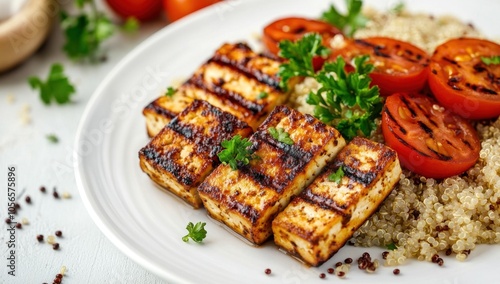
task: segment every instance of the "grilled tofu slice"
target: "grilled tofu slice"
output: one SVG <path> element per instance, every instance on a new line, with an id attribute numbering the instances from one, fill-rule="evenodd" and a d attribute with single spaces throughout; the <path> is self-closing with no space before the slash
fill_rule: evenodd
<path id="1" fill-rule="evenodd" d="M 197 187 L 214 168 L 220 163 L 217 154 L 222 150 L 220 145 L 223 140 L 229 139 L 233 136 L 238 134 L 245 138 L 252 134 L 252 128 L 232 115 L 221 110 L 204 101 L 194 100 L 188 107 L 172 120 L 147 145 L 139 151 L 140 165 L 143 171 L 148 174 L 153 181 L 183 199 L 195 208 L 200 208 L 202 203 L 197 191 Z"/>
<path id="2" fill-rule="evenodd" d="M 167 122 L 174 116 L 180 112 L 187 102 L 194 99 L 204 100 L 234 115 L 256 129 L 276 106 L 283 104 L 288 100 L 288 94 L 279 89 L 279 78 L 277 77 L 280 61 L 254 52 L 245 43 L 223 44 L 209 60 L 196 71 L 193 76 L 184 83 L 172 98 L 163 96 L 150 103 L 143 111 L 146 118 L 149 135 L 155 135 L 163 122 Z M 290 89 L 292 89 L 294 83 L 292 81 Z"/>
<path id="3" fill-rule="evenodd" d="M 159 133 L 172 119 L 180 113 L 193 101 L 192 97 L 186 95 L 185 86 L 183 85 L 171 96 L 162 95 L 143 109 L 143 114 L 146 119 L 146 126 L 148 135 L 152 137 Z"/>
<path id="4" fill-rule="evenodd" d="M 317 179 L 298 196 L 291 201 L 287 208 L 280 213 L 273 221 L 272 226 L 275 243 L 288 252 L 300 258 L 312 266 L 317 266 L 326 261 L 339 250 L 352 235 L 377 208 L 388 195 L 399 180 L 401 172 L 401 168 L 395 151 L 381 144 L 362 138 L 354 138 L 338 155 L 334 160 Z M 338 183 L 329 179 L 330 174 L 337 172 L 339 166 L 343 169 L 344 175 Z"/>
<path id="5" fill-rule="evenodd" d="M 285 106 L 278 106 L 250 138 L 252 144 L 251 149 L 259 158 L 250 161 L 249 165 L 240 165 L 237 170 L 232 170 L 228 165 L 221 165 L 214 170 L 200 186 L 198 190 L 205 207 L 212 218 L 221 222 L 254 244 L 262 244 L 271 234 L 271 222 L 278 213 L 286 207 L 291 197 L 300 193 L 320 172 L 327 163 L 332 160 L 341 148 L 345 146 L 345 141 L 337 130 L 324 124 L 310 115 L 306 115 Z M 288 133 L 294 144 L 290 145 L 276 140 L 269 132 L 270 127 L 281 129 Z"/>

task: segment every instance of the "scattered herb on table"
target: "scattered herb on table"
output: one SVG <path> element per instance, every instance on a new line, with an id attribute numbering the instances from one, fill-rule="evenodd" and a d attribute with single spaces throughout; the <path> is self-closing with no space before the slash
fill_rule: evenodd
<path id="1" fill-rule="evenodd" d="M 60 64 L 56 63 L 51 66 L 50 73 L 45 83 L 40 78 L 36 77 L 31 77 L 27 79 L 32 89 L 39 89 L 40 93 L 40 97 L 43 102 L 48 105 L 55 100 L 59 104 L 64 104 L 70 102 L 70 97 L 75 91 L 75 89 L 64 73 L 64 67 Z"/>
<path id="2" fill-rule="evenodd" d="M 405 3 L 402 1 L 401 1 L 397 3 L 389 10 L 393 13 L 396 14 L 400 14 L 404 11 L 405 7 Z"/>
<path id="3" fill-rule="evenodd" d="M 362 0 L 344 0 L 347 8 L 347 14 L 345 15 L 341 14 L 333 4 L 331 5 L 329 9 L 322 14 L 321 19 L 340 29 L 347 35 L 350 37 L 352 37 L 356 30 L 365 26 L 368 21 L 366 17 L 362 15 L 361 11 L 362 5 Z"/>
<path id="4" fill-rule="evenodd" d="M 491 65 L 493 64 L 495 65 L 500 64 L 500 55 L 496 55 L 498 56 L 485 57 L 481 57 L 481 61 L 487 65 Z"/>
<path id="5" fill-rule="evenodd" d="M 188 234 L 186 236 L 182 237 L 183 242 L 188 242 L 190 237 L 194 242 L 201 243 L 206 236 L 207 232 L 204 227 L 205 227 L 206 223 L 204 222 L 199 222 L 195 224 L 191 222 L 189 222 L 186 228 L 188 230 Z"/>
<path id="6" fill-rule="evenodd" d="M 250 160 L 258 158 L 253 152 L 248 149 L 253 143 L 247 138 L 242 139 L 241 135 L 235 135 L 232 139 L 228 140 L 224 140 L 221 144 L 224 149 L 218 155 L 220 161 L 224 164 L 229 164 L 232 169 L 236 171 L 239 162 L 245 165 L 249 164 Z"/>
<path id="7" fill-rule="evenodd" d="M 269 126 L 268 131 L 273 138 L 278 141 L 284 143 L 288 145 L 293 145 L 294 143 L 292 139 L 290 138 L 289 133 L 285 132 L 286 131 L 282 128 L 278 128 L 270 127 Z"/>
<path id="8" fill-rule="evenodd" d="M 48 141 L 54 144 L 58 143 L 59 141 L 58 137 L 54 134 L 48 134 L 46 137 Z"/>
<path id="9" fill-rule="evenodd" d="M 340 166 L 336 171 L 328 176 L 329 181 L 331 181 L 337 183 L 337 184 L 340 183 L 340 182 L 344 176 L 344 172 L 342 166 Z"/>
<path id="10" fill-rule="evenodd" d="M 107 39 L 112 36 L 115 30 L 116 26 L 104 13 L 98 10 L 94 0 L 75 0 L 76 6 L 80 9 L 80 13 L 76 15 L 70 15 L 65 12 L 61 12 L 61 26 L 64 31 L 66 41 L 63 47 L 64 51 L 70 59 L 77 61 L 88 60 L 94 62 L 106 57 L 100 56 L 99 51 L 100 45 Z M 126 32 L 135 32 L 139 27 L 139 21 L 134 18 L 128 18 L 120 28 Z"/>
<path id="11" fill-rule="evenodd" d="M 295 42 L 287 40 L 281 41 L 279 44 L 280 52 L 280 56 L 287 59 L 289 61 L 279 66 L 278 77 L 281 79 L 280 86 L 285 92 L 288 88 L 288 81 L 292 78 L 298 76 L 315 76 L 315 71 L 313 65 L 313 57 L 318 56 L 325 57 L 330 53 L 329 49 L 322 45 L 322 37 L 317 34 L 306 34 L 303 38 Z"/>
<path id="12" fill-rule="evenodd" d="M 170 85 L 167 89 L 166 93 L 165 91 L 165 96 L 172 97 L 175 93 L 176 91 L 177 90 L 172 87 Z"/>

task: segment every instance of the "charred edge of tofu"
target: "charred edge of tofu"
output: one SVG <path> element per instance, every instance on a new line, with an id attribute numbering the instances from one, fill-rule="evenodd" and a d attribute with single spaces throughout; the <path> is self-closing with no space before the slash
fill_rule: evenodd
<path id="1" fill-rule="evenodd" d="M 225 44 L 217 50 L 214 56 L 209 61 L 218 62 L 230 66 L 249 77 L 251 77 L 262 83 L 271 87 L 277 90 L 281 90 L 279 86 L 280 80 L 277 75 L 277 69 L 281 63 L 281 60 L 264 55 L 255 53 L 246 43 L 237 43 L 235 44 Z M 270 72 L 264 72 L 262 67 L 270 67 Z M 271 66 L 273 65 L 279 65 L 277 66 Z M 254 62 L 258 60 L 259 62 Z"/>
<path id="2" fill-rule="evenodd" d="M 231 171 L 228 166 L 221 165 L 199 186 L 199 192 L 206 209 L 211 217 L 223 223 L 255 244 L 259 244 L 265 241 L 271 234 L 271 222 L 278 213 L 285 208 L 292 196 L 296 195 L 316 177 L 326 163 L 332 160 L 340 149 L 345 145 L 345 141 L 336 130 L 311 117 L 284 106 L 278 106 L 271 114 L 266 121 L 250 139 L 252 143 L 249 149 L 261 158 L 253 160 L 247 165 L 240 165 L 237 171 Z M 273 139 L 268 132 L 268 127 L 274 127 L 279 125 L 283 126 L 289 132 L 295 143 L 291 146 Z M 317 133 L 306 133 L 317 129 Z"/>
<path id="3" fill-rule="evenodd" d="M 339 154 L 315 181 L 298 196 L 292 200 L 288 207 L 273 222 L 273 229 L 276 244 L 295 256 L 314 266 L 319 266 L 333 256 L 347 241 L 360 226 L 372 215 L 398 182 L 401 170 L 395 151 L 381 144 L 361 138 L 354 138 Z M 325 193 L 318 192 L 318 188 L 333 183 L 328 180 L 328 176 L 336 171 L 342 165 L 345 174 L 341 182 L 349 191 L 358 189 L 358 192 L 346 192 L 342 195 L 340 185 L 334 185 Z M 296 210 L 305 210 L 314 211 L 318 216 L 308 218 L 321 218 L 325 223 L 314 229 L 309 228 L 301 223 L 300 217 Z M 378 153 L 375 158 L 362 161 L 359 157 L 369 156 L 374 153 Z M 297 222 L 293 222 L 293 218 L 297 218 Z M 359 153 L 362 148 L 364 153 Z M 327 249 L 326 253 L 321 249 Z M 340 193 L 342 196 L 335 196 Z M 320 230 L 324 230 L 323 235 Z"/>
<path id="4" fill-rule="evenodd" d="M 220 164 L 217 155 L 221 148 L 221 142 L 228 139 L 237 134 L 247 137 L 252 133 L 252 129 L 246 123 L 241 121 L 234 116 L 215 107 L 204 101 L 196 100 L 176 117 L 157 135 L 143 148 L 139 152 L 140 159 L 145 161 L 154 169 L 155 173 L 151 173 L 149 169 L 142 168 L 154 181 L 159 182 L 158 178 L 153 174 L 165 173 L 180 187 L 190 188 L 198 186 L 213 168 Z M 183 152 L 189 149 L 186 160 L 200 163 L 193 168 L 189 163 L 181 163 Z M 159 183 L 166 188 L 170 187 L 165 183 Z"/>

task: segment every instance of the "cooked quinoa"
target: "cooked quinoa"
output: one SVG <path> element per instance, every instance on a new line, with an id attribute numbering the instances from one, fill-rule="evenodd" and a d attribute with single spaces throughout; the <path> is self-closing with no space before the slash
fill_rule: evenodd
<path id="1" fill-rule="evenodd" d="M 357 246 L 386 246 L 393 243 L 398 248 L 388 253 L 386 265 L 399 265 L 409 258 L 431 261 L 435 254 L 455 253 L 457 260 L 465 260 L 477 244 L 500 244 L 500 118 L 494 122 L 486 123 L 478 123 L 476 127 L 482 142 L 479 162 L 463 175 L 440 180 L 422 177 L 405 170 L 402 175 L 399 183 L 374 215 L 354 234 L 353 241 Z M 380 13 L 374 10 L 368 9 L 363 12 L 370 20 L 366 28 L 356 32 L 355 37 L 385 36 L 407 41 L 431 53 L 435 47 L 449 39 L 463 36 L 474 37 L 483 37 L 471 24 L 465 24 L 452 17 L 435 17 L 423 14 L 397 13 Z M 314 107 L 305 102 L 308 92 L 319 89 L 319 85 L 313 78 L 306 78 L 303 82 L 295 86 L 290 102 L 291 106 L 305 113 L 313 114 Z M 380 143 L 383 139 L 379 129 L 372 138 Z M 342 38 L 336 38 L 331 42 L 335 46 L 342 45 Z"/>

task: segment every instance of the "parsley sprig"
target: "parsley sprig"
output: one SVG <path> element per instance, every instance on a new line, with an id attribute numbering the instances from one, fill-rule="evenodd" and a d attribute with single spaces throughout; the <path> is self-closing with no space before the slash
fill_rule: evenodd
<path id="1" fill-rule="evenodd" d="M 238 168 L 238 163 L 241 163 L 245 165 L 249 164 L 250 160 L 258 158 L 252 151 L 248 149 L 253 143 L 247 138 L 242 138 L 239 134 L 228 140 L 224 140 L 221 144 L 224 149 L 218 155 L 220 161 L 225 165 L 229 164 L 232 169 L 235 170 Z"/>
<path id="2" fill-rule="evenodd" d="M 70 102 L 70 96 L 75 92 L 75 88 L 64 73 L 64 69 L 61 64 L 55 63 L 51 67 L 47 80 L 44 82 L 38 77 L 33 76 L 28 78 L 28 81 L 32 89 L 39 89 L 40 93 L 40 97 L 43 103 L 47 105 L 54 101 L 59 104 L 64 104 Z"/>
<path id="3" fill-rule="evenodd" d="M 482 57 L 481 56 L 481 61 L 487 65 L 491 65 L 492 64 L 497 65 L 495 64 L 500 64 L 500 55 L 496 55 L 498 56 Z"/>
<path id="4" fill-rule="evenodd" d="M 307 34 L 302 38 L 295 42 L 287 40 L 282 41 L 279 43 L 280 53 L 279 55 L 283 58 L 288 59 L 288 62 L 280 65 L 278 73 L 278 77 L 281 77 L 280 86 L 285 92 L 288 88 L 288 81 L 292 78 L 298 76 L 313 76 L 315 72 L 313 65 L 313 57 L 318 56 L 325 57 L 330 53 L 329 49 L 322 45 L 322 37 L 318 34 Z"/>
<path id="5" fill-rule="evenodd" d="M 88 61 L 95 62 L 104 57 L 99 54 L 101 45 L 104 41 L 112 36 L 115 31 L 117 25 L 110 20 L 104 13 L 98 10 L 96 5 L 95 0 L 75 0 L 75 4 L 79 10 L 79 14 L 75 15 L 70 15 L 65 12 L 61 12 L 61 26 L 64 32 L 66 41 L 63 47 L 64 51 L 70 59 L 77 61 L 90 60 Z M 139 22 L 134 18 L 128 18 L 121 27 L 122 30 L 130 33 L 136 31 L 139 27 Z"/>
<path id="6" fill-rule="evenodd" d="M 321 19 L 331 24 L 340 29 L 347 35 L 350 37 L 352 37 L 356 30 L 365 26 L 368 21 L 366 17 L 361 14 L 362 0 L 345 0 L 347 11 L 346 15 L 341 14 L 335 7 L 332 3 L 329 9 L 322 14 Z"/>
<path id="7" fill-rule="evenodd" d="M 189 222 L 186 228 L 188 230 L 188 234 L 186 236 L 182 237 L 183 242 L 188 242 L 190 237 L 194 242 L 201 243 L 206 236 L 207 232 L 204 227 L 205 227 L 206 223 L 204 222 L 196 222 L 198 223 L 194 224 L 191 222 Z"/>
<path id="8" fill-rule="evenodd" d="M 374 69 L 373 65 L 367 63 L 369 56 L 363 56 L 354 58 L 354 63 L 355 71 L 348 73 L 345 70 L 346 63 L 342 57 L 338 57 L 336 61 L 326 63 L 323 68 L 314 78 L 323 86 L 318 91 L 309 93 L 306 102 L 311 105 L 315 106 L 313 115 L 323 122 L 335 126 L 346 139 L 350 140 L 356 136 L 361 134 L 368 137 L 376 127 L 375 119 L 379 117 L 383 106 L 378 86 L 370 87 L 371 80 L 368 74 Z"/>
<path id="9" fill-rule="evenodd" d="M 328 176 L 329 181 L 330 181 L 334 182 L 338 184 L 342 179 L 344 175 L 344 172 L 342 166 L 338 168 L 336 172 L 333 173 Z"/>
<path id="10" fill-rule="evenodd" d="M 289 133 L 285 132 L 286 131 L 282 128 L 269 127 L 268 130 L 268 131 L 273 138 L 278 141 L 288 145 L 293 145 L 294 143 L 292 139 L 290 138 Z"/>
<path id="11" fill-rule="evenodd" d="M 345 138 L 349 140 L 358 135 L 369 136 L 376 127 L 375 120 L 380 116 L 383 104 L 377 86 L 371 87 L 369 73 L 375 69 L 373 65 L 368 63 L 369 56 L 354 57 L 353 63 L 355 70 L 349 73 L 345 71 L 346 62 L 340 56 L 335 61 L 325 63 L 320 71 L 315 73 L 311 62 L 313 54 L 317 54 L 319 50 L 327 49 L 321 43 L 321 36 L 310 34 L 293 43 L 289 42 L 282 42 L 279 46 L 287 49 L 281 51 L 281 56 L 290 61 L 280 66 L 279 75 L 284 84 L 294 76 L 306 76 L 313 77 L 322 87 L 316 91 L 309 93 L 306 102 L 314 106 L 314 116 L 323 122 L 336 127 Z"/>

